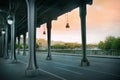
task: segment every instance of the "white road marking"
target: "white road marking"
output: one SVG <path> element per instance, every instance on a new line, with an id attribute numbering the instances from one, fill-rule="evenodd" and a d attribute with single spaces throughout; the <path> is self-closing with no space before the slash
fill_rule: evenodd
<path id="1" fill-rule="evenodd" d="M 68 80 L 64 78 L 52 73 L 44 70 L 42 69 L 37 69 L 39 70 L 46 73 L 55 77 L 62 80 Z M 21 60 L 19 60 L 21 63 L 26 64 L 27 64 L 27 63 Z"/>
<path id="2" fill-rule="evenodd" d="M 54 74 L 50 72 L 46 71 L 42 69 L 38 69 L 44 72 L 57 78 L 63 80 L 68 80 L 64 78 Z"/>
<path id="3" fill-rule="evenodd" d="M 101 73 L 113 76 L 120 77 L 120 75 L 115 74 L 106 72 L 96 71 L 98 70 L 89 69 L 82 67 L 83 68 L 79 67 L 70 65 L 61 63 L 59 62 L 52 61 L 53 63 L 62 65 L 67 66 L 74 67 L 75 68 L 79 68 L 84 70 L 91 71 L 99 73 Z"/>
<path id="4" fill-rule="evenodd" d="M 74 74 L 83 75 L 83 73 L 76 72 L 71 70 L 60 67 L 53 66 L 56 68 L 63 70 L 74 73 Z M 48 65 L 46 64 L 42 62 L 43 65 Z"/>
<path id="5" fill-rule="evenodd" d="M 75 74 L 82 75 L 83 73 L 76 72 L 71 70 L 59 67 L 57 67 L 55 68 L 61 69 L 66 71 L 71 72 Z"/>

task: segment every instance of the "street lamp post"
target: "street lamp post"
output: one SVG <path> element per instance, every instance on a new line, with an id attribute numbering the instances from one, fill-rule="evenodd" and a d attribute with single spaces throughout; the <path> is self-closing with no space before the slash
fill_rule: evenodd
<path id="1" fill-rule="evenodd" d="M 8 24 L 12 25 L 13 23 L 13 19 L 12 15 L 9 15 L 7 18 L 7 20 Z"/>
<path id="2" fill-rule="evenodd" d="M 5 34 L 5 32 L 6 31 L 2 30 L 2 34 Z"/>

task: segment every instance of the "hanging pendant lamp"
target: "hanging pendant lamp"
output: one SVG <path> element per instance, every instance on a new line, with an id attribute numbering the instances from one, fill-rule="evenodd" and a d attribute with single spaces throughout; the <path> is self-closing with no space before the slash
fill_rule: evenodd
<path id="1" fill-rule="evenodd" d="M 65 28 L 66 26 L 66 29 L 70 28 L 70 26 L 68 22 L 68 13 L 66 14 L 67 22 Z"/>
<path id="2" fill-rule="evenodd" d="M 70 28 L 69 23 L 67 23 L 66 26 L 66 28 Z"/>
<path id="3" fill-rule="evenodd" d="M 45 35 L 46 34 L 45 27 L 44 28 L 43 35 Z"/>

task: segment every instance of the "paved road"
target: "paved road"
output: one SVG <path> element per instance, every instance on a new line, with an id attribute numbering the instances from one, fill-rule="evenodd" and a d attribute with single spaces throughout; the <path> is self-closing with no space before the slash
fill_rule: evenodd
<path id="1" fill-rule="evenodd" d="M 30 78 L 29 80 L 120 80 L 120 59 L 101 58 L 89 57 L 88 58 L 89 62 L 90 60 L 90 66 L 88 67 L 82 67 L 80 66 L 81 58 L 80 56 L 75 56 L 59 55 L 52 55 L 52 60 L 50 61 L 46 60 L 46 56 L 47 56 L 46 52 L 42 53 L 37 52 L 37 61 L 39 68 L 40 72 L 40 76 L 34 79 Z M 18 66 L 19 64 L 16 64 L 15 66 L 20 69 L 22 68 L 21 72 L 19 73 L 23 74 L 20 76 L 23 76 L 24 71 L 27 65 L 28 59 L 28 54 L 27 56 L 23 56 L 21 53 L 20 55 L 16 55 L 18 56 L 18 61 L 19 59 L 20 64 L 21 67 Z M 21 80 L 28 80 L 25 78 L 23 79 Z M 11 63 L 10 65 L 12 65 Z M 24 66 L 21 66 L 22 65 Z"/>
<path id="2" fill-rule="evenodd" d="M 53 55 L 53 60 L 51 61 L 47 61 L 45 60 L 47 55 L 48 54 L 42 54 L 38 53 L 37 57 L 38 65 L 40 68 L 41 69 L 54 74 L 63 78 L 67 80 L 89 80 L 87 79 L 100 80 L 107 79 L 111 80 L 120 79 L 120 68 L 119 70 L 120 64 L 120 60 L 118 59 L 114 59 L 98 58 L 94 58 L 90 57 L 88 58 L 91 63 L 91 66 L 87 67 L 83 67 L 79 66 L 81 58 L 80 56 L 73 56 L 57 55 Z M 24 59 L 22 57 L 18 57 L 22 60 Z M 25 64 L 28 61 L 26 60 Z M 24 58 L 26 59 L 27 59 L 28 58 Z"/>

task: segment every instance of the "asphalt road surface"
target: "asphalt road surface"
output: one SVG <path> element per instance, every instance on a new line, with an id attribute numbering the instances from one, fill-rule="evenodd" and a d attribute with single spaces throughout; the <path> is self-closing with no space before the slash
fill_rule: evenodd
<path id="1" fill-rule="evenodd" d="M 18 61 L 18 63 L 16 64 L 11 64 L 10 61 L 11 61 L 10 59 L 8 60 L 0 59 L 0 68 L 1 72 L 0 74 L 2 77 L 1 76 L 0 80 L 7 80 L 5 79 L 12 80 L 120 80 L 120 59 L 104 58 L 88 57 L 89 63 L 90 61 L 90 66 L 80 66 L 80 64 L 82 57 L 80 56 L 61 55 L 57 55 L 53 53 L 52 54 L 52 60 L 46 60 L 47 52 L 37 52 L 37 61 L 39 69 L 39 74 L 38 76 L 33 78 L 34 77 L 26 77 L 24 73 L 25 73 L 25 69 L 27 68 L 28 62 L 28 55 L 24 56 L 21 54 L 17 55 Z"/>

